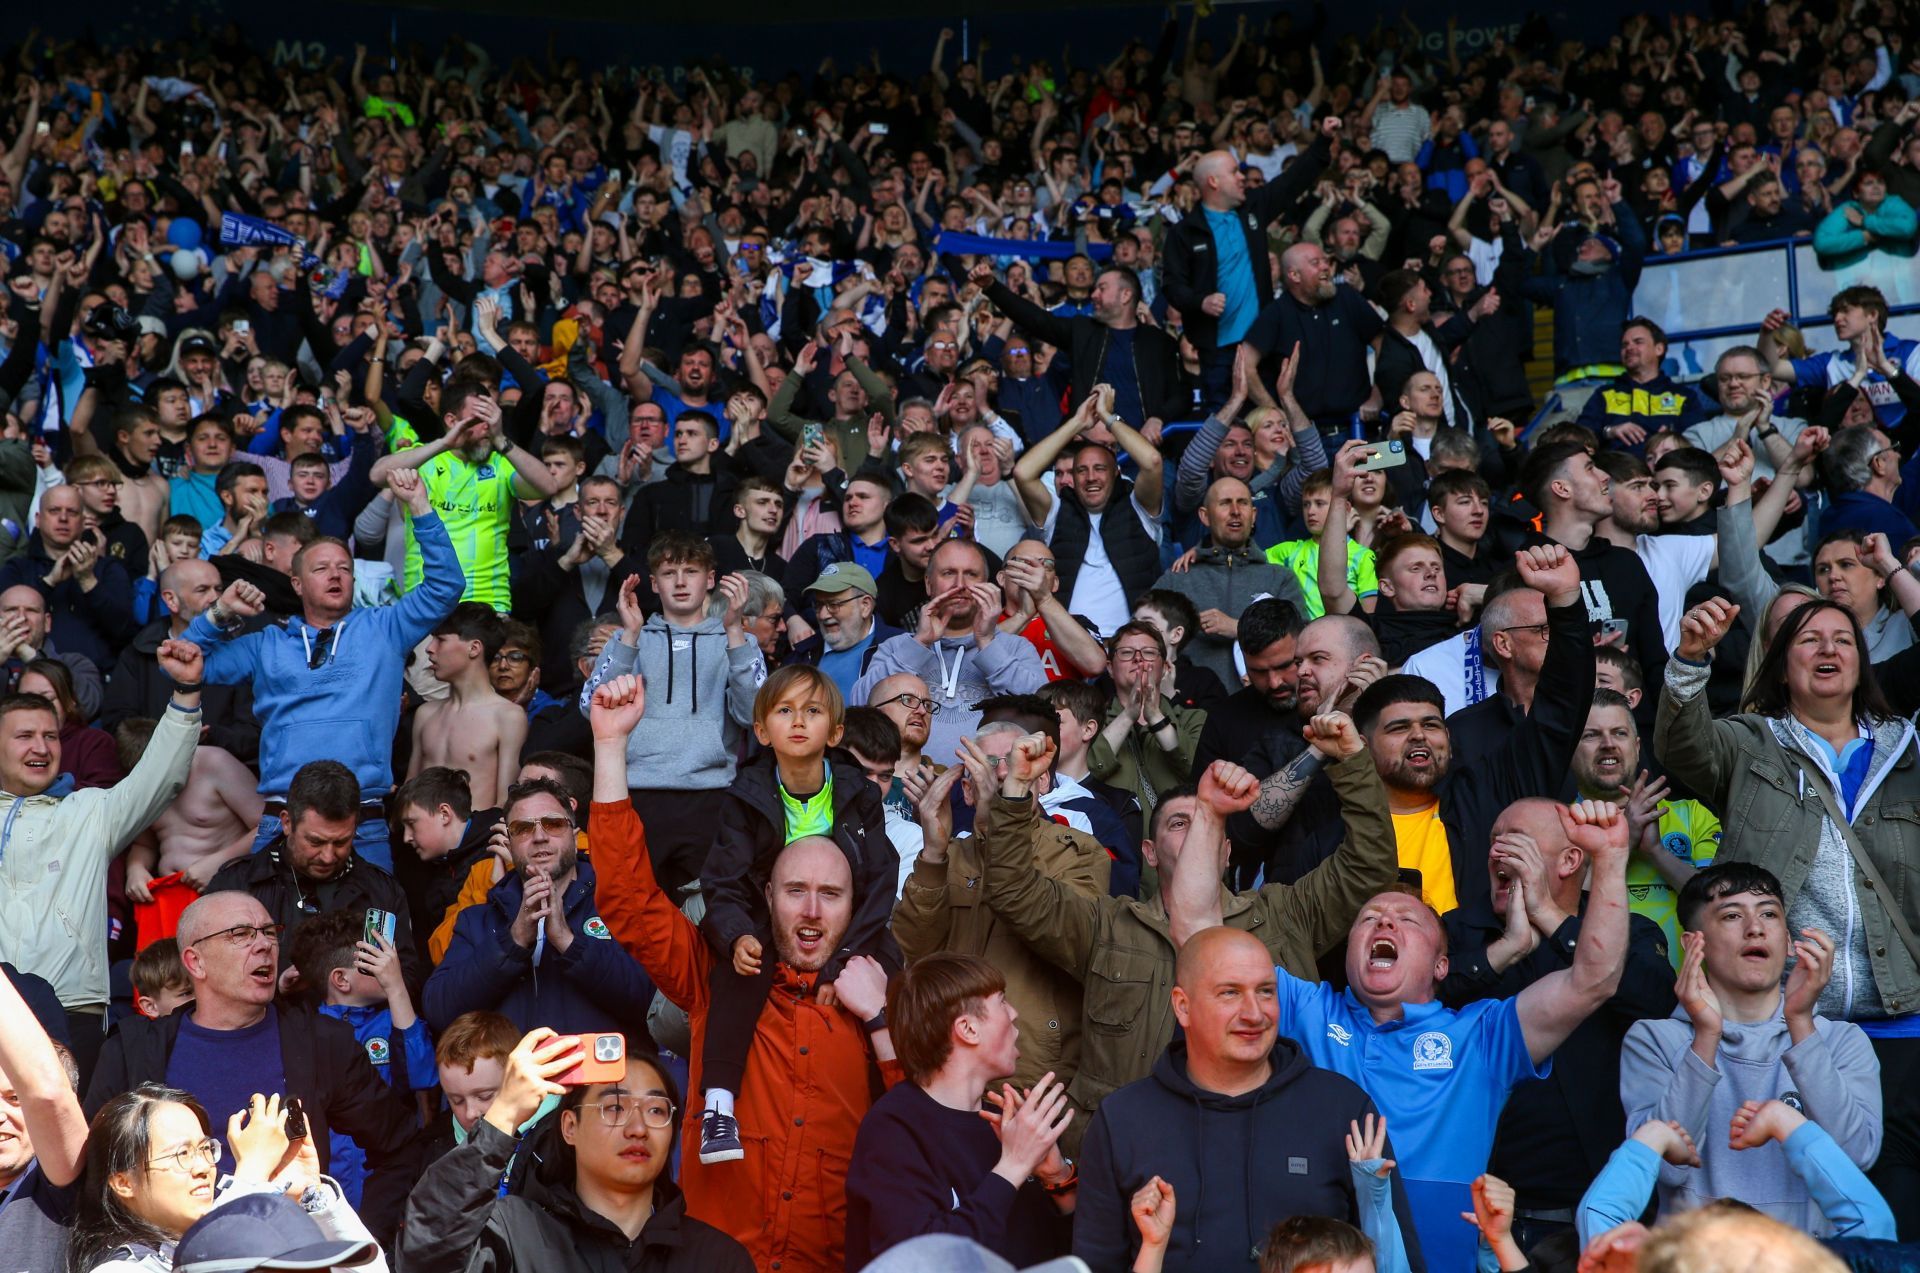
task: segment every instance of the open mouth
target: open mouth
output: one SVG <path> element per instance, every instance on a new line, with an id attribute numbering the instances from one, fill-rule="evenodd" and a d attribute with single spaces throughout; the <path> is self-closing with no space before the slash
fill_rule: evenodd
<path id="1" fill-rule="evenodd" d="M 1410 765 L 1430 765 L 1433 760 L 1433 753 L 1429 747 L 1422 745 L 1416 745 L 1408 749 L 1404 755 L 1405 762 Z"/>
<path id="2" fill-rule="evenodd" d="M 257 984 L 271 986 L 276 982 L 276 974 L 274 965 L 270 960 L 256 965 L 248 971 L 249 978 Z"/>
<path id="3" fill-rule="evenodd" d="M 1594 764 L 1597 772 L 1605 774 L 1614 774 L 1619 772 L 1623 766 L 1623 757 L 1616 753 L 1602 753 L 1596 757 Z"/>
<path id="4" fill-rule="evenodd" d="M 1768 960 L 1771 956 L 1771 950 L 1763 943 L 1750 943 L 1741 948 L 1741 958 L 1762 961 Z"/>
<path id="5" fill-rule="evenodd" d="M 1369 969 L 1378 970 L 1392 969 L 1397 963 L 1398 953 L 1397 946 L 1390 938 L 1380 937 L 1374 940 L 1369 948 L 1368 965 Z"/>
<path id="6" fill-rule="evenodd" d="M 810 953 L 817 951 L 824 940 L 824 930 L 816 926 L 804 925 L 796 928 L 794 934 L 796 943 L 802 951 Z"/>
<path id="7" fill-rule="evenodd" d="M 1838 675 L 1841 669 L 1837 663 L 1829 661 L 1814 665 L 1813 671 L 1816 676 L 1827 676 Z"/>

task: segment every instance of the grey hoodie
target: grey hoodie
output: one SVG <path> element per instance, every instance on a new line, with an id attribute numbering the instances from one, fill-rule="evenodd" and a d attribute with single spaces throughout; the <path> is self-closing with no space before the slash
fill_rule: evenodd
<path id="1" fill-rule="evenodd" d="M 1815 1033 L 1794 1046 L 1780 1007 L 1763 1023 L 1725 1023 L 1714 1067 L 1709 1069 L 1692 1051 L 1693 1025 L 1683 1006 L 1666 1020 L 1641 1020 L 1629 1027 L 1621 1057 L 1621 1095 L 1630 1134 L 1649 1119 L 1676 1120 L 1691 1133 L 1704 1164 L 1698 1169 L 1661 1164 L 1658 1191 L 1661 1214 L 1678 1214 L 1724 1196 L 1739 1199 L 1783 1222 L 1820 1237 L 1833 1229 L 1778 1142 L 1736 1152 L 1727 1146 L 1732 1116 L 1744 1101 L 1780 1098 L 1820 1125 L 1856 1165 L 1864 1170 L 1876 1160 L 1883 1136 L 1879 1064 L 1868 1039 L 1856 1024 L 1815 1016 Z"/>
<path id="2" fill-rule="evenodd" d="M 645 713 L 627 743 L 627 780 L 630 788 L 705 790 L 724 788 L 731 782 L 743 734 L 751 726 L 754 697 L 767 674 L 759 646 L 751 637 L 731 649 L 722 619 L 711 615 L 690 630 L 671 626 L 662 614 L 649 617 L 639 636 L 639 649 L 627 644 L 625 632 L 612 636 L 582 691 L 578 706 L 586 714 L 594 691 L 603 681 L 633 673 L 642 677 L 646 694 Z"/>

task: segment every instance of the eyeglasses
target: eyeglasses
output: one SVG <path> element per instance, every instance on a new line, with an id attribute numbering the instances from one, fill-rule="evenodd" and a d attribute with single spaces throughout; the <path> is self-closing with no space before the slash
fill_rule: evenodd
<path id="1" fill-rule="evenodd" d="M 189 948 L 217 938 L 224 938 L 230 946 L 237 948 L 249 947 L 259 936 L 264 936 L 277 945 L 287 926 L 277 923 L 260 926 L 252 925 L 239 925 L 204 936 L 189 944 Z"/>
<path id="2" fill-rule="evenodd" d="M 611 1127 L 621 1127 L 628 1123 L 637 1109 L 645 1126 L 656 1129 L 668 1128 L 673 1122 L 678 1108 L 663 1096 L 638 1099 L 613 1098 L 597 1103 L 583 1102 L 581 1108 L 596 1108 L 604 1125 Z"/>
<path id="3" fill-rule="evenodd" d="M 822 598 L 816 598 L 815 605 L 817 611 L 838 611 L 853 606 L 866 594 L 856 591 L 850 591 L 847 595 L 837 600 L 829 600 Z"/>
<path id="4" fill-rule="evenodd" d="M 81 488 L 117 487 L 122 484 L 120 480 L 115 478 L 100 478 L 68 484 Z"/>
<path id="5" fill-rule="evenodd" d="M 335 631 L 332 627 L 318 631 L 312 645 L 309 660 L 309 670 L 317 670 L 326 662 L 331 652 Z"/>
<path id="6" fill-rule="evenodd" d="M 1543 640 L 1549 639 L 1550 623 L 1543 623 L 1528 625 L 1518 625 L 1497 630 L 1502 633 L 1526 632 L 1530 633 Z"/>
<path id="7" fill-rule="evenodd" d="M 495 655 L 494 662 L 499 663 L 501 662 L 522 665 L 531 663 L 531 656 L 526 652 L 516 650 L 512 651 L 502 650 Z"/>
<path id="8" fill-rule="evenodd" d="M 909 693 L 903 693 L 871 705 L 880 708 L 896 703 L 904 704 L 911 711 L 925 710 L 929 715 L 938 715 L 942 706 L 936 701 Z"/>
<path id="9" fill-rule="evenodd" d="M 1130 664 L 1161 660 L 1163 656 L 1156 650 L 1144 649 L 1126 649 L 1113 652 L 1111 656 L 1112 661 L 1123 664 Z"/>
<path id="10" fill-rule="evenodd" d="M 1718 374 L 1718 378 L 1722 383 L 1756 381 L 1762 379 L 1768 373 L 1762 372 L 1745 373 L 1731 372 L 1722 372 Z"/>
<path id="11" fill-rule="evenodd" d="M 1057 564 L 1056 559 L 1050 558 L 1008 558 L 1008 564 L 1019 562 L 1042 569 L 1054 569 Z"/>
<path id="12" fill-rule="evenodd" d="M 190 1175 L 203 1166 L 210 1168 L 221 1162 L 223 1151 L 222 1143 L 217 1139 L 209 1137 L 200 1141 L 183 1146 L 167 1154 L 148 1160 L 149 1168 L 159 1168 Z"/>
<path id="13" fill-rule="evenodd" d="M 511 838 L 522 839 L 530 836 L 537 827 L 551 835 L 560 835 L 573 827 L 572 819 L 564 815 L 546 815 L 535 819 L 525 819 L 515 820 L 508 823 L 508 831 Z"/>

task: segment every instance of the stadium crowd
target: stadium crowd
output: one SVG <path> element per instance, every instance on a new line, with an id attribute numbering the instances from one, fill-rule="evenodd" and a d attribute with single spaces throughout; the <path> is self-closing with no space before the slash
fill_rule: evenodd
<path id="1" fill-rule="evenodd" d="M 1093 1270 L 1810 1270 L 1911 1267 L 1920 1234 L 1920 413 L 1920 344 L 1907 338 L 1920 204 L 1920 9 L 1910 0 L 1776 0 L 1714 15 L 1624 16 L 1604 44 L 1559 39 L 1536 19 L 1485 45 L 1403 18 L 1335 39 L 1323 9 L 1178 14 L 1080 64 L 940 33 L 924 63 L 737 68 L 718 56 L 661 74 L 464 40 L 278 66 L 237 26 L 107 46 L 25 34 L 0 60 L 0 672 L 0 1273 L 151 1273 L 337 1267 L 419 1271 L 1005 1269 L 1076 1256 Z M 1736 338 L 1694 379 L 1634 297 L 1649 260 L 1800 238 L 1841 285 L 1825 315 L 1691 305 Z"/>

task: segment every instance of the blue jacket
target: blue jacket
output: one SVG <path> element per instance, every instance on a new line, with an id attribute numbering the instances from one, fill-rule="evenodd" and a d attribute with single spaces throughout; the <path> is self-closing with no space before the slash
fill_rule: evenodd
<path id="1" fill-rule="evenodd" d="M 121 562 L 104 554 L 95 561 L 96 587 L 85 591 L 73 577 L 49 586 L 47 580 L 54 563 L 37 529 L 30 535 L 26 549 L 0 566 L 0 590 L 23 584 L 35 587 L 42 595 L 51 620 L 50 634 L 54 645 L 64 653 L 84 655 L 102 670 L 114 666 L 121 651 L 141 627 L 133 618 L 133 584 L 127 568 Z"/>
<path id="2" fill-rule="evenodd" d="M 1613 265 L 1596 275 L 1563 271 L 1551 250 L 1545 255 L 1546 273 L 1528 279 L 1523 292 L 1528 300 L 1554 306 L 1554 360 L 1557 375 L 1583 365 L 1619 363 L 1620 327 L 1631 312 L 1631 302 L 1644 262 L 1646 240 L 1637 215 L 1624 203 L 1614 205 L 1617 252 Z"/>
<path id="3" fill-rule="evenodd" d="M 432 1089 L 438 1082 L 433 1040 L 424 1022 L 418 1019 L 399 1035 L 401 1066 L 394 1067 L 394 1034 L 390 1009 L 385 1005 L 326 1005 L 319 1007 L 320 1014 L 339 1020 L 350 1026 L 376 1074 L 390 1087 L 402 1079 L 412 1090 Z M 366 1172 L 364 1151 L 343 1131 L 331 1131 L 329 1174 L 338 1182 L 348 1203 L 356 1209 L 360 1207 Z"/>
<path id="4" fill-rule="evenodd" d="M 1819 535 L 1824 536 L 1842 530 L 1855 530 L 1865 533 L 1885 533 L 1897 553 L 1901 545 L 1916 533 L 1915 524 L 1892 502 L 1859 489 L 1835 495 L 1819 521 Z"/>
<path id="5" fill-rule="evenodd" d="M 356 773 L 364 800 L 382 797 L 392 786 L 391 751 L 400 716 L 406 655 L 455 607 L 465 587 L 465 577 L 440 515 L 430 512 L 413 520 L 424 564 L 424 582 L 390 606 L 355 609 L 330 629 L 317 629 L 298 616 L 240 637 L 228 637 L 203 613 L 189 627 L 185 636 L 205 651 L 207 679 L 220 684 L 252 683 L 255 714 L 261 726 L 260 792 L 270 797 L 283 797 L 299 767 L 316 759 L 338 759 Z M 318 668 L 310 667 L 320 642 L 331 642 Z"/>
<path id="6" fill-rule="evenodd" d="M 612 935 L 596 911 L 595 876 L 591 863 L 582 858 L 564 899 L 565 916 L 575 938 L 565 954 L 537 941 L 534 948 L 521 948 L 510 937 L 510 927 L 520 907 L 523 890 L 521 874 L 513 871 L 491 889 L 484 904 L 467 907 L 457 918 L 447 954 L 429 978 L 424 991 L 425 1017 L 439 1031 L 465 1012 L 484 1009 L 504 1013 L 523 1032 L 542 1025 L 561 1033 L 623 1032 L 630 1040 L 647 1038 L 646 1019 L 655 988 L 648 976 Z"/>

